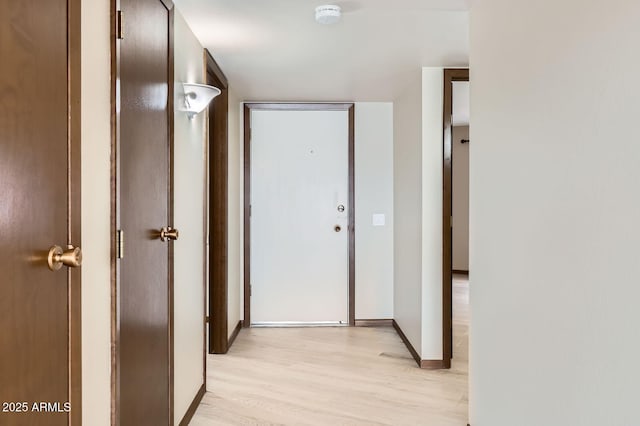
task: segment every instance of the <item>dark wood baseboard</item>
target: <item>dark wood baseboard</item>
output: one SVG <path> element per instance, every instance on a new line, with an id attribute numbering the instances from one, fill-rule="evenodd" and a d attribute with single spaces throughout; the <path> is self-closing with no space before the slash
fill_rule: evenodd
<path id="1" fill-rule="evenodd" d="M 420 363 L 420 368 L 425 369 L 447 369 L 451 368 L 451 361 L 449 360 L 421 360 Z"/>
<path id="2" fill-rule="evenodd" d="M 194 398 L 183 418 L 180 422 L 178 426 L 187 426 L 192 419 L 196 411 L 206 392 L 206 385 L 203 383 Z"/>
<path id="3" fill-rule="evenodd" d="M 452 273 L 455 274 L 464 275 L 468 276 L 469 275 L 469 271 L 467 270 L 452 270 Z"/>
<path id="4" fill-rule="evenodd" d="M 397 323 L 394 318 L 392 321 L 392 325 L 407 348 L 418 365 L 421 367 L 421 358 L 406 336 Z"/>
<path id="5" fill-rule="evenodd" d="M 451 364 L 450 360 L 422 360 L 420 356 L 415 349 L 397 323 L 395 319 L 391 321 L 394 328 L 405 345 L 420 368 L 425 369 L 446 369 L 450 368 Z"/>
<path id="6" fill-rule="evenodd" d="M 355 327 L 393 327 L 393 319 L 355 319 Z"/>
<path id="7" fill-rule="evenodd" d="M 229 338 L 227 348 L 228 349 L 231 347 L 243 326 L 243 322 L 241 319 L 237 324 Z"/>

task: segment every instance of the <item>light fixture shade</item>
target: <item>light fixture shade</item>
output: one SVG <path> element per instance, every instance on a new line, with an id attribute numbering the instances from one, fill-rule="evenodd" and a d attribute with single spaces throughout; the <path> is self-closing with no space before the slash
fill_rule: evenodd
<path id="1" fill-rule="evenodd" d="M 316 7 L 315 12 L 315 18 L 318 23 L 326 25 L 333 24 L 337 23 L 340 19 L 341 15 L 341 7 L 336 5 L 324 5 Z"/>
<path id="2" fill-rule="evenodd" d="M 183 83 L 184 94 L 185 98 L 185 109 L 190 118 L 203 111 L 215 97 L 221 94 L 221 90 L 213 86 L 191 83 Z"/>

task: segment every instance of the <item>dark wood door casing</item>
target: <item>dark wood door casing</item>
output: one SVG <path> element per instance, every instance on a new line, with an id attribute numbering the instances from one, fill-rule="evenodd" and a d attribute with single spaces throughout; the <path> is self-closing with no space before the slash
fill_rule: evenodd
<path id="1" fill-rule="evenodd" d="M 443 277 L 442 287 L 443 293 L 443 315 L 442 319 L 443 331 L 443 360 L 445 368 L 450 368 L 453 351 L 453 323 L 452 318 L 453 314 L 452 277 L 452 196 L 452 127 L 453 97 L 452 82 L 457 81 L 469 81 L 469 69 L 444 69 L 443 139 L 443 218 L 442 222 L 443 240 L 443 261 L 442 265 Z"/>
<path id="2" fill-rule="evenodd" d="M 47 266 L 47 254 L 50 246 L 80 245 L 80 0 L 55 0 L 35 2 L 0 1 L 0 53 L 2 60 L 0 80 L 0 222 L 3 231 L 0 240 L 0 371 L 0 402 L 15 405 L 0 408 L 0 425 L 80 425 L 81 410 L 80 269 L 63 268 L 53 273 Z M 63 412 L 37 412 L 32 404 L 49 401 Z"/>
<path id="3" fill-rule="evenodd" d="M 113 3 L 114 11 L 112 18 L 114 34 L 112 72 L 120 86 L 112 85 L 114 115 L 113 200 L 113 236 L 118 229 L 124 231 L 124 251 L 122 259 L 118 259 L 115 237 L 112 245 L 113 325 L 114 353 L 112 363 L 112 423 L 124 425 L 173 425 L 173 243 L 160 241 L 160 228 L 173 225 L 172 209 L 173 85 L 173 8 L 171 2 L 163 0 L 120 0 Z M 116 10 L 122 11 L 123 38 L 116 41 Z"/>
<path id="4" fill-rule="evenodd" d="M 207 84 L 217 87 L 221 90 L 221 94 L 209 105 L 208 138 L 209 170 L 209 218 L 209 260 L 209 353 L 224 354 L 229 350 L 228 321 L 228 107 L 228 80 L 208 50 L 205 50 L 205 56 Z"/>

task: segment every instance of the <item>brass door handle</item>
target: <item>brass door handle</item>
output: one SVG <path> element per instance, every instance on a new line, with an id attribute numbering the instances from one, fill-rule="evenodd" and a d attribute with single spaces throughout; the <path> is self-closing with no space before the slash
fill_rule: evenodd
<path id="1" fill-rule="evenodd" d="M 174 241 L 178 239 L 179 237 L 179 231 L 170 227 L 165 227 L 161 229 L 160 234 L 160 240 L 164 242 L 168 240 L 172 240 Z"/>
<path id="2" fill-rule="evenodd" d="M 56 245 L 51 247 L 49 251 L 47 260 L 49 269 L 53 271 L 58 271 L 62 266 L 73 267 L 80 267 L 82 263 L 82 250 L 78 247 L 68 246 L 67 250 L 63 250 L 62 247 Z"/>

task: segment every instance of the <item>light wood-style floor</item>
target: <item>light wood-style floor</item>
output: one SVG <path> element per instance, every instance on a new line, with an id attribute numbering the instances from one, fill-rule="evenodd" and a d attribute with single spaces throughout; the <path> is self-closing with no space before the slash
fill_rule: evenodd
<path id="1" fill-rule="evenodd" d="M 466 426 L 468 401 L 467 381 L 468 365 L 468 284 L 466 277 L 456 276 L 454 282 L 454 358 L 451 370 L 428 371 L 419 369 L 393 328 L 338 327 L 334 328 L 255 328 L 242 330 L 228 354 L 208 356 L 207 392 L 192 421 L 192 425 L 392 425 Z"/>

